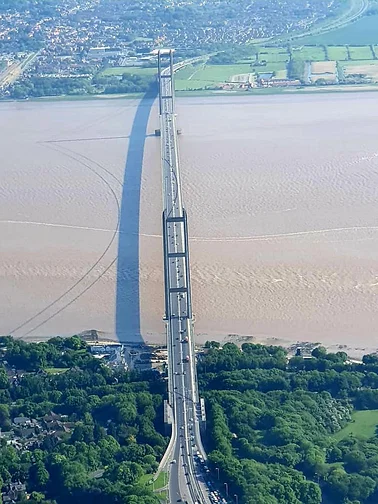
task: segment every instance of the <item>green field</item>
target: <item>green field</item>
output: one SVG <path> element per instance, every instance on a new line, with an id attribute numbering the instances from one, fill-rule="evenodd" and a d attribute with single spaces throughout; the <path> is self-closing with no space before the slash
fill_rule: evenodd
<path id="1" fill-rule="evenodd" d="M 141 75 L 146 76 L 151 75 L 151 76 L 157 73 L 157 68 L 133 67 L 112 67 L 108 68 L 101 72 L 101 75 L 106 76 L 121 76 L 124 74 Z"/>
<path id="2" fill-rule="evenodd" d="M 259 60 L 266 60 L 268 63 L 285 62 L 289 60 L 289 54 L 286 48 L 261 48 L 261 50 L 259 50 Z"/>
<path id="3" fill-rule="evenodd" d="M 209 88 L 214 87 L 214 81 L 206 81 L 193 79 L 191 80 L 184 80 L 176 79 L 175 82 L 175 89 L 178 91 L 192 91 L 190 90 L 196 91 L 204 89 L 208 87 Z"/>
<path id="4" fill-rule="evenodd" d="M 161 472 L 155 481 L 153 481 L 154 475 L 148 474 L 143 475 L 138 482 L 143 485 L 153 486 L 154 490 L 158 490 L 165 487 L 167 484 L 167 479 L 168 481 L 167 475 L 165 472 Z"/>
<path id="5" fill-rule="evenodd" d="M 356 66 L 361 65 L 368 65 L 377 66 L 378 64 L 378 60 L 348 60 L 350 61 L 345 61 L 340 64 L 344 67 Z"/>
<path id="6" fill-rule="evenodd" d="M 289 60 L 290 57 L 287 48 L 283 47 L 258 47 L 258 59 L 260 62 L 265 60 L 268 64 L 285 63 Z M 256 55 L 252 53 L 250 57 L 245 57 L 237 62 L 240 64 L 253 64 L 256 60 Z"/>
<path id="7" fill-rule="evenodd" d="M 329 60 L 334 61 L 342 61 L 347 60 L 348 56 L 348 52 L 346 47 L 344 46 L 329 46 L 327 47 L 328 51 Z"/>
<path id="8" fill-rule="evenodd" d="M 326 57 L 325 56 L 325 52 L 323 47 L 309 46 L 303 46 L 298 48 L 293 47 L 292 51 L 293 59 L 297 60 L 310 61 L 325 61 Z"/>
<path id="9" fill-rule="evenodd" d="M 349 49 L 350 55 L 352 60 L 370 60 L 374 58 L 374 57 L 371 50 L 369 46 L 350 46 Z"/>
<path id="10" fill-rule="evenodd" d="M 267 62 L 267 65 L 263 67 L 253 67 L 253 71 L 254 70 L 261 73 L 277 71 L 286 69 L 286 63 L 287 62 L 284 61 L 280 62 Z"/>
<path id="11" fill-rule="evenodd" d="M 214 82 L 207 80 L 199 79 L 198 76 L 199 72 L 205 67 L 205 63 L 201 63 L 196 65 L 189 65 L 185 67 L 178 71 L 175 75 L 175 89 L 179 91 L 186 90 L 197 90 L 202 89 L 209 86 L 213 86 Z"/>
<path id="12" fill-rule="evenodd" d="M 49 374 L 60 374 L 65 372 L 68 371 L 69 368 L 45 368 L 44 371 Z"/>
<path id="13" fill-rule="evenodd" d="M 203 68 L 204 64 L 205 63 L 200 63 L 202 64 L 192 65 L 188 65 L 181 69 L 176 72 L 176 78 L 181 80 L 185 80 L 193 76 L 193 78 L 198 71 Z"/>
<path id="14" fill-rule="evenodd" d="M 206 65 L 198 70 L 194 77 L 196 80 L 200 80 L 214 82 L 228 82 L 233 75 L 250 73 L 254 71 L 249 64 L 233 64 L 229 65 Z"/>
<path id="15" fill-rule="evenodd" d="M 367 439 L 374 436 L 378 425 L 378 410 L 367 410 L 363 411 L 357 411 L 352 414 L 352 422 L 347 425 L 340 431 L 336 433 L 333 437 L 338 441 L 342 440 L 350 435 L 363 439 Z"/>
<path id="16" fill-rule="evenodd" d="M 184 69 L 177 72 L 175 82 L 175 86 L 177 91 L 188 90 L 194 90 L 203 89 L 207 87 L 213 87 L 220 83 L 230 82 L 233 75 L 252 73 L 254 70 L 248 62 L 243 64 L 219 65 L 208 65 L 204 64 Z"/>
<path id="17" fill-rule="evenodd" d="M 351 44 L 355 45 L 378 44 L 378 15 L 373 15 L 369 16 L 365 16 L 350 24 L 342 28 L 331 31 L 323 34 L 300 38 L 301 42 L 306 45 L 312 44 L 339 45 Z"/>
<path id="18" fill-rule="evenodd" d="M 151 489 L 153 489 L 159 499 L 163 503 L 167 502 L 167 492 L 165 488 L 168 482 L 168 477 L 165 472 L 161 472 L 155 481 L 153 481 L 153 475 L 149 474 L 143 475 L 138 482 L 142 485 L 147 485 Z"/>
<path id="19" fill-rule="evenodd" d="M 194 90 L 198 90 L 206 88 L 213 88 L 222 83 L 231 82 L 232 76 L 241 74 L 266 73 L 275 72 L 279 78 L 284 78 L 286 74 L 286 61 L 277 61 L 269 63 L 265 66 L 253 66 L 249 63 L 244 63 L 225 65 L 212 65 L 202 64 L 195 67 L 191 66 L 177 72 L 175 82 L 175 86 L 177 91 Z"/>

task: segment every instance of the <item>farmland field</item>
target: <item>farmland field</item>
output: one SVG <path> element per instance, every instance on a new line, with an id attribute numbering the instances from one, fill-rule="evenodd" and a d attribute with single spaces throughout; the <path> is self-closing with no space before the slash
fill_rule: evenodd
<path id="1" fill-rule="evenodd" d="M 232 82 L 233 77 L 244 74 L 248 74 L 254 72 L 249 62 L 244 64 L 218 65 L 208 65 L 204 64 L 194 67 L 192 66 L 186 69 L 180 70 L 177 74 L 175 82 L 175 86 L 178 91 L 189 90 L 196 90 L 203 89 L 207 87 L 213 87 L 221 83 Z"/>
<path id="2" fill-rule="evenodd" d="M 352 60 L 372 60 L 374 57 L 371 50 L 369 46 L 359 46 L 355 47 L 350 45 L 349 49 L 350 55 Z"/>
<path id="3" fill-rule="evenodd" d="M 193 79 L 197 80 L 208 81 L 214 83 L 225 82 L 229 82 L 233 75 L 249 73 L 252 71 L 250 64 L 233 64 L 231 65 L 206 65 L 198 71 Z"/>
<path id="4" fill-rule="evenodd" d="M 327 73 L 335 73 L 336 69 L 336 62 L 334 61 L 327 61 L 323 62 L 315 62 L 311 64 L 311 69 L 312 73 L 318 73 L 316 74 Z"/>
<path id="5" fill-rule="evenodd" d="M 176 89 L 180 91 L 200 90 L 207 88 L 214 88 L 223 83 L 242 82 L 247 81 L 247 76 L 253 74 L 255 75 L 274 72 L 274 79 L 287 79 L 287 71 L 286 67 L 289 56 L 287 49 L 282 47 L 259 47 L 258 61 L 267 63 L 262 65 L 255 65 L 256 58 L 252 53 L 250 58 L 245 58 L 234 64 L 217 65 L 202 63 L 186 67 L 176 73 Z M 345 76 L 353 74 L 363 74 L 374 82 L 378 82 L 378 60 L 375 60 L 370 45 L 364 45 L 348 46 L 352 60 L 348 60 L 348 51 L 346 46 L 341 45 L 327 46 L 327 54 L 323 46 L 310 46 L 292 47 L 293 60 L 311 62 L 311 81 L 314 85 L 319 78 L 333 83 L 337 82 L 337 73 L 336 62 L 339 61 L 343 67 Z M 376 51 L 378 56 L 378 43 Z M 151 71 L 155 69 L 143 69 Z M 378 23 L 378 16 L 375 17 Z"/>
<path id="6" fill-rule="evenodd" d="M 289 60 L 289 54 L 286 48 L 262 48 L 259 52 L 259 60 L 265 60 L 269 63 L 281 62 L 285 62 Z"/>
<path id="7" fill-rule="evenodd" d="M 283 62 L 267 62 L 267 65 L 263 67 L 256 67 L 254 68 L 256 72 L 264 72 L 262 73 L 269 72 L 273 72 L 273 71 L 277 72 L 277 71 L 286 69 L 286 62 L 281 61 Z"/>
<path id="8" fill-rule="evenodd" d="M 330 60 L 339 61 L 347 60 L 348 56 L 348 54 L 347 50 L 345 46 L 328 46 L 328 55 Z"/>
<path id="9" fill-rule="evenodd" d="M 362 411 L 356 411 L 352 413 L 352 422 L 347 425 L 340 431 L 336 433 L 333 437 L 338 441 L 346 438 L 351 435 L 361 439 L 367 439 L 374 436 L 378 423 L 378 410 L 366 410 Z"/>
<path id="10" fill-rule="evenodd" d="M 214 81 L 202 80 L 196 79 L 194 78 L 190 80 L 186 79 L 187 80 L 180 79 L 176 78 L 178 79 L 175 79 L 175 88 L 177 91 L 181 91 L 198 90 L 204 89 L 207 87 L 214 87 L 215 84 Z"/>
<path id="11" fill-rule="evenodd" d="M 372 44 L 378 44 L 378 32 L 377 28 L 378 24 L 378 15 L 372 15 L 370 16 L 365 16 L 350 24 L 342 28 L 331 31 L 323 34 L 306 37 L 301 38 L 301 43 L 306 44 L 344 45 L 345 44 L 359 45 Z"/>
<path id="12" fill-rule="evenodd" d="M 276 72 L 281 70 L 285 70 L 286 68 L 286 62 L 282 61 L 283 62 L 267 62 L 267 65 L 262 67 L 253 67 L 254 71 L 262 73 Z"/>
<path id="13" fill-rule="evenodd" d="M 341 62 L 341 64 L 344 68 L 353 67 L 361 65 L 370 66 L 368 65 L 374 66 L 378 66 L 378 60 L 351 60 L 349 61 Z"/>
<path id="14" fill-rule="evenodd" d="M 299 48 L 293 48 L 292 51 L 293 59 L 297 60 L 310 61 L 325 61 L 325 52 L 323 47 L 303 46 Z"/>
<path id="15" fill-rule="evenodd" d="M 378 60 L 372 61 L 367 61 L 361 60 L 363 61 L 349 61 L 348 64 L 344 64 L 343 67 L 344 75 L 347 76 L 353 74 L 357 74 L 366 75 L 366 77 L 371 78 L 374 82 L 378 82 Z"/>
<path id="16" fill-rule="evenodd" d="M 319 79 L 325 79 L 326 81 L 335 82 L 336 78 L 336 61 L 326 61 L 324 62 L 315 62 L 311 64 L 311 80 L 313 84 Z"/>
<path id="17" fill-rule="evenodd" d="M 177 71 L 175 75 L 176 75 L 176 79 L 185 80 L 189 79 L 190 78 L 194 78 L 197 73 L 204 65 L 202 62 L 200 65 L 189 65 Z"/>

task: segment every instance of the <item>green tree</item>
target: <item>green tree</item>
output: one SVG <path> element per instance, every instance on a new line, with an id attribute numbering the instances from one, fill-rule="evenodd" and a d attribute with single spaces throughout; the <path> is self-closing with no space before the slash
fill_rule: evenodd
<path id="1" fill-rule="evenodd" d="M 322 501 L 322 496 L 320 486 L 310 481 L 306 481 L 301 484 L 300 489 L 300 500 L 302 504 L 320 504 Z"/>
<path id="2" fill-rule="evenodd" d="M 316 358 L 322 358 L 326 357 L 327 353 L 327 352 L 326 348 L 322 346 L 318 346 L 312 350 L 311 355 Z"/>
<path id="3" fill-rule="evenodd" d="M 351 451 L 345 455 L 344 460 L 346 467 L 349 472 L 359 472 L 365 469 L 366 465 L 366 457 L 364 453 L 360 451 L 356 450 Z"/>
<path id="4" fill-rule="evenodd" d="M 49 481 L 50 475 L 42 461 L 39 461 L 34 464 L 30 466 L 29 473 L 29 478 L 32 485 L 37 489 L 44 489 Z"/>
<path id="5" fill-rule="evenodd" d="M 327 488 L 332 496 L 340 502 L 342 502 L 348 496 L 349 492 L 350 477 L 344 470 L 340 468 L 336 468 L 330 473 L 327 479 Z"/>
<path id="6" fill-rule="evenodd" d="M 351 499 L 355 499 L 360 501 L 364 501 L 370 497 L 374 491 L 376 487 L 376 483 L 372 478 L 360 475 L 361 474 L 352 474 L 350 477 L 350 481 L 349 492 L 348 497 Z"/>
<path id="7" fill-rule="evenodd" d="M 0 425 L 1 429 L 5 430 L 9 430 L 9 429 L 11 425 L 10 414 L 8 405 L 4 404 L 0 404 Z"/>

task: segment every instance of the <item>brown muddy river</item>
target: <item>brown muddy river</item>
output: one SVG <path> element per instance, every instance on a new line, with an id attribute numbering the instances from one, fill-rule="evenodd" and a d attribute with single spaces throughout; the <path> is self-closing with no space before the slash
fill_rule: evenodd
<path id="1" fill-rule="evenodd" d="M 178 122 L 184 134 L 179 138 L 184 202 L 189 216 L 193 301 L 198 339 L 227 338 L 228 334 L 253 336 L 259 341 L 320 341 L 329 346 L 345 345 L 358 351 L 378 347 L 376 331 L 378 324 L 378 94 L 374 93 L 342 94 L 187 98 L 177 100 Z M 163 286 L 161 240 L 161 216 L 160 143 L 153 133 L 158 124 L 157 107 L 147 100 L 96 101 L 43 103 L 9 103 L 0 105 L 2 120 L 0 179 L 0 333 L 37 338 L 96 329 L 108 337 L 137 338 L 139 333 L 149 341 L 163 340 Z"/>

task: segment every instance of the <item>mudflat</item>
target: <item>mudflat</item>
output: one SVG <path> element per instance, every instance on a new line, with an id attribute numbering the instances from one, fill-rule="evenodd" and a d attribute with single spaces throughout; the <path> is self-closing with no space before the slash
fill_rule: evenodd
<path id="1" fill-rule="evenodd" d="M 178 122 L 184 133 L 179 139 L 184 203 L 189 215 L 193 301 L 198 339 L 240 340 L 242 336 L 251 336 L 257 341 L 289 344 L 298 341 L 322 342 L 334 350 L 345 346 L 355 355 L 376 349 L 378 277 L 378 93 L 341 94 L 187 98 L 177 100 Z M 38 339 L 57 334 L 71 334 L 94 328 L 108 337 L 130 339 L 141 336 L 150 341 L 163 341 L 163 286 L 161 240 L 161 205 L 160 140 L 152 135 L 158 121 L 156 105 L 148 101 L 116 100 L 87 102 L 0 104 L 2 116 L 0 200 L 0 333 Z"/>

